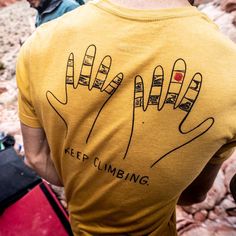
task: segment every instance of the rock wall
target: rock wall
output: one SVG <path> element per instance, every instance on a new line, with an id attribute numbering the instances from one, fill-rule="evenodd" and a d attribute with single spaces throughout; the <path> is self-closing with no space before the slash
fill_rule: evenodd
<path id="1" fill-rule="evenodd" d="M 0 0 L 0 7 L 4 7 L 16 2 L 18 0 Z"/>
<path id="2" fill-rule="evenodd" d="M 0 8 L 0 76 L 0 132 L 9 133 L 15 136 L 17 142 L 16 147 L 22 147 L 22 139 L 20 131 L 20 127 L 17 112 L 17 90 L 16 85 L 15 74 L 16 58 L 22 43 L 34 30 L 34 26 L 35 10 L 31 9 L 26 1 L 18 1 L 13 4 Z M 20 150 L 23 152 L 23 149 Z"/>
<path id="3" fill-rule="evenodd" d="M 209 192 L 207 197 L 205 201 L 201 203 L 186 207 L 177 207 L 177 227 L 179 235 L 180 236 L 232 236 L 236 235 L 236 205 L 233 199 L 229 189 L 229 183 L 231 179 L 236 172 L 236 153 L 234 153 L 229 160 L 224 163 L 216 179 L 212 188 Z"/>

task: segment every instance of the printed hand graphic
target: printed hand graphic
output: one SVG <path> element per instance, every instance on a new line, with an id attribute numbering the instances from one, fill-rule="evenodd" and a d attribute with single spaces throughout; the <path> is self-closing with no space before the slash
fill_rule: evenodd
<path id="1" fill-rule="evenodd" d="M 214 118 L 210 117 L 206 119 L 199 124 L 191 125 L 195 127 L 187 127 L 193 123 L 188 121 L 191 119 L 187 119 L 196 101 L 201 90 L 202 82 L 202 76 L 200 73 L 196 73 L 191 80 L 188 86 L 184 88 L 184 84 L 186 71 L 186 64 L 184 60 L 178 59 L 174 64 L 172 71 L 170 80 L 168 81 L 164 80 L 164 69 L 160 66 L 156 67 L 153 73 L 152 83 L 149 95 L 148 103 L 145 107 L 144 100 L 144 84 L 141 76 L 136 76 L 134 83 L 133 123 L 130 139 L 124 158 L 129 158 L 129 152 L 135 152 L 135 144 L 141 141 L 141 136 L 146 138 L 144 139 L 150 141 L 145 143 L 145 147 L 142 147 L 149 153 L 154 151 L 155 153 L 151 159 L 150 167 L 153 167 L 160 161 L 169 154 L 188 144 L 208 131 L 214 123 Z"/>
<path id="2" fill-rule="evenodd" d="M 110 56 L 105 56 L 101 62 L 96 74 L 92 87 L 90 88 L 92 74 L 96 53 L 96 48 L 94 45 L 90 45 L 86 50 L 79 77 L 78 82 L 76 82 L 74 74 L 74 54 L 70 53 L 67 63 L 65 81 L 65 99 L 63 100 L 58 99 L 56 95 L 51 91 L 47 91 L 46 95 L 48 102 L 65 124 L 66 130 L 66 137 L 68 134 L 68 130 L 73 130 L 78 128 L 77 125 L 80 124 L 80 130 L 77 132 L 85 133 L 84 138 L 87 144 L 90 134 L 91 134 L 99 115 L 105 105 L 122 82 L 123 77 L 122 73 L 117 74 L 111 81 L 109 84 L 105 85 L 111 66 L 111 62 L 112 60 Z"/>

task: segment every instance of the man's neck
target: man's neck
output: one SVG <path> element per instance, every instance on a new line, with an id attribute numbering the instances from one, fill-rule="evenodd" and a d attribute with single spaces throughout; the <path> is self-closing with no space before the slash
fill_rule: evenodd
<path id="1" fill-rule="evenodd" d="M 36 8 L 40 14 L 46 9 L 50 2 L 50 0 L 41 0 L 39 6 L 37 7 Z"/>
<path id="2" fill-rule="evenodd" d="M 113 3 L 120 6 L 127 8 L 144 10 L 145 9 L 154 9 L 173 8 L 179 8 L 183 7 L 190 6 L 190 2 L 189 4 L 188 0 L 109 0 Z"/>

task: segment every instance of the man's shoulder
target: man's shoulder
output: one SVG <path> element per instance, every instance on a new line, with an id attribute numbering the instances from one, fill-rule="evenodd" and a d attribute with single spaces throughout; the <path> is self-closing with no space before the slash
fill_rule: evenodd
<path id="1" fill-rule="evenodd" d="M 52 39 L 57 39 L 61 37 L 61 35 L 65 35 L 65 32 L 70 32 L 74 29 L 74 25 L 73 22 L 80 16 L 81 8 L 83 7 L 79 7 L 73 11 L 70 11 L 65 14 L 62 14 L 61 17 L 56 18 L 50 21 L 46 22 L 38 27 L 36 29 L 27 41 L 26 45 L 31 45 L 26 48 L 30 47 L 31 48 L 35 46 L 36 50 L 35 51 L 36 54 L 37 48 L 41 51 L 43 51 L 44 46 L 49 45 L 52 41 Z"/>
<path id="2" fill-rule="evenodd" d="M 80 6 L 80 5 L 77 1 L 73 0 L 63 0 L 60 6 L 59 7 L 59 8 L 63 8 L 65 10 L 71 10 L 76 8 Z"/>
<path id="3" fill-rule="evenodd" d="M 226 35 L 221 32 L 219 32 L 212 35 L 212 38 L 208 39 L 209 47 L 209 52 L 213 51 L 214 54 L 214 50 L 217 55 L 221 55 L 220 60 L 226 60 L 232 58 L 234 58 L 235 60 L 234 62 L 236 62 L 236 46 L 235 42 L 234 42 Z M 211 50 L 210 48 L 211 46 Z"/>
<path id="4" fill-rule="evenodd" d="M 205 50 L 205 53 L 211 55 L 222 53 L 222 60 L 228 56 L 236 56 L 236 44 L 226 35 L 222 33 L 219 26 L 205 15 L 206 14 L 201 14 L 195 22 L 194 27 L 192 25 L 188 25 L 185 29 L 186 29 L 186 33 L 193 37 L 193 41 L 189 42 L 190 46 L 192 44 L 195 49 L 201 49 Z"/>

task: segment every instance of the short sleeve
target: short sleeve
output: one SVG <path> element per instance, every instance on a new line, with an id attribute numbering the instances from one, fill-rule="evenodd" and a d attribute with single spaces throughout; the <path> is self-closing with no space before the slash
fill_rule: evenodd
<path id="1" fill-rule="evenodd" d="M 221 164 L 231 156 L 235 150 L 236 146 L 236 139 L 235 139 L 230 142 L 222 146 L 215 154 L 210 160 L 209 163 L 214 164 Z"/>
<path id="2" fill-rule="evenodd" d="M 28 54 L 27 51 L 29 45 L 26 45 L 29 43 L 25 43 L 22 47 L 19 54 L 17 59 L 16 72 L 16 77 L 18 89 L 18 108 L 19 118 L 22 123 L 28 126 L 33 128 L 37 128 L 41 127 L 40 123 L 35 112 L 34 106 L 33 106 L 30 88 L 30 69 L 29 60 L 30 62 L 29 53 Z"/>

